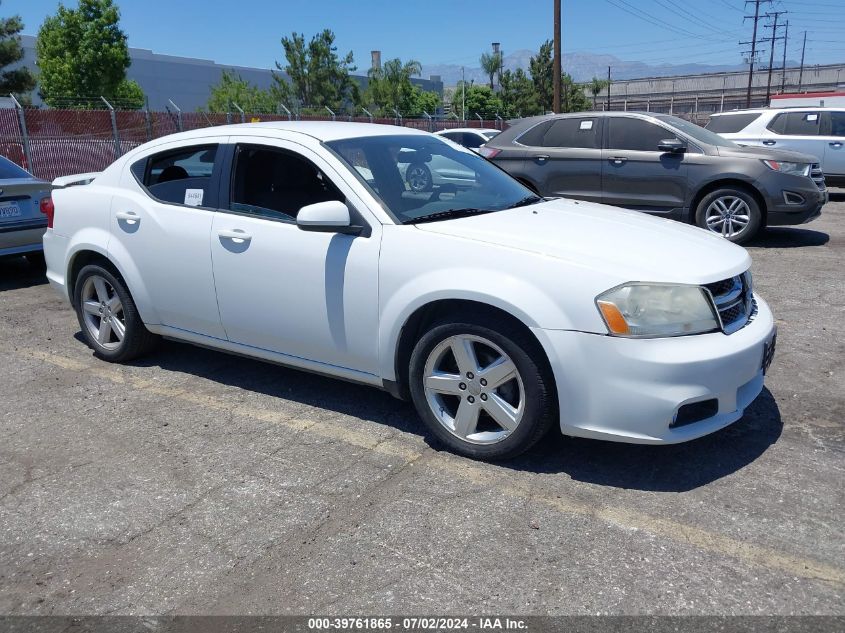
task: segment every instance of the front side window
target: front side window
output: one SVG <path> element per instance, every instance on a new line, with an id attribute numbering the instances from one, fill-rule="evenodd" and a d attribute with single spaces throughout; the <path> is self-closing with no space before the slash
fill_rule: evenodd
<path id="1" fill-rule="evenodd" d="M 382 203 L 389 214 L 399 223 L 410 223 L 443 219 L 457 215 L 494 212 L 536 202 L 539 198 L 500 169 L 470 150 L 459 148 L 437 137 L 429 135 L 403 135 L 399 134 L 337 140 L 325 143 L 370 190 Z"/>
<path id="2" fill-rule="evenodd" d="M 333 200 L 344 201 L 344 196 L 322 171 L 310 161 L 295 153 L 270 147 L 253 145 L 237 145 L 231 189 L 230 210 L 284 221 L 293 222 L 301 208 L 308 205 Z"/>
<path id="3" fill-rule="evenodd" d="M 787 112 L 778 114 L 767 126 L 770 131 L 780 135 L 813 136 L 819 135 L 821 116 L 819 112 L 796 111 L 794 112 Z"/>
<path id="4" fill-rule="evenodd" d="M 673 133 L 657 125 L 641 119 L 617 117 L 608 117 L 609 133 L 607 147 L 611 149 L 638 151 L 660 151 L 658 146 L 662 140 L 674 137 Z"/>
<path id="5" fill-rule="evenodd" d="M 132 165 L 132 172 L 151 196 L 163 202 L 193 206 L 214 206 L 214 194 L 211 190 L 212 177 L 218 148 L 217 144 L 185 147 L 155 154 Z"/>
<path id="6" fill-rule="evenodd" d="M 562 118 L 554 121 L 543 137 L 542 142 L 543 147 L 558 148 L 568 148 L 599 149 L 601 144 L 598 130 L 598 118 Z"/>

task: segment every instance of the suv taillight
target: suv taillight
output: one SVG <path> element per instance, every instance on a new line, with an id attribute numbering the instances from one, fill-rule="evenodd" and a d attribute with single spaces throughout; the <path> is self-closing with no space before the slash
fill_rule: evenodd
<path id="1" fill-rule="evenodd" d="M 40 212 L 47 216 L 48 228 L 52 228 L 54 219 L 55 209 L 51 196 L 40 199 L 39 208 Z"/>
<path id="2" fill-rule="evenodd" d="M 479 149 L 479 153 L 484 157 L 488 159 L 491 159 L 498 155 L 503 150 L 483 146 Z"/>

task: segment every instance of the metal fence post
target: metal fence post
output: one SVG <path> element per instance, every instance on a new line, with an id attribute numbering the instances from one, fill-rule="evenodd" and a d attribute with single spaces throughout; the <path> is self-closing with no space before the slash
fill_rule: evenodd
<path id="1" fill-rule="evenodd" d="M 403 125 L 402 121 L 402 117 L 401 114 L 397 108 L 392 108 L 392 109 L 396 116 L 398 121 L 397 125 L 401 126 Z"/>
<path id="2" fill-rule="evenodd" d="M 116 114 L 112 105 L 101 95 L 101 99 L 109 110 L 112 129 L 115 154 L 115 159 L 119 158 L 122 154 L 116 119 Z"/>
<path id="3" fill-rule="evenodd" d="M 286 112 L 288 119 L 290 122 L 292 118 L 292 114 L 285 104 L 281 103 L 279 103 L 280 108 L 281 108 Z"/>
<path id="4" fill-rule="evenodd" d="M 183 131 L 183 127 L 182 112 L 181 110 L 172 100 L 168 99 L 169 104 L 176 110 L 177 114 L 177 123 L 178 131 L 181 132 Z"/>
<path id="5" fill-rule="evenodd" d="M 483 120 L 482 116 L 478 113 L 476 112 L 475 114 L 479 121 L 480 122 L 479 127 L 482 128 L 483 128 Z"/>
<path id="6" fill-rule="evenodd" d="M 330 114 L 333 122 L 334 121 L 336 120 L 336 115 L 334 111 L 328 106 L 324 106 L 324 107 Z"/>
<path id="7" fill-rule="evenodd" d="M 26 163 L 26 169 L 32 173 L 34 173 L 34 165 L 33 167 L 29 138 L 26 125 L 25 112 L 22 106 L 14 96 L 13 94 L 9 94 L 14 104 L 18 114 L 19 122 L 21 133 L 24 156 Z"/>
<path id="8" fill-rule="evenodd" d="M 361 107 L 362 111 L 369 117 L 369 122 L 372 123 L 374 118 L 371 112 L 365 108 L 363 107 Z"/>
<path id="9" fill-rule="evenodd" d="M 495 115 L 496 121 L 497 119 L 498 125 L 500 130 L 503 130 L 503 119 L 497 112 Z"/>
<path id="10" fill-rule="evenodd" d="M 422 114 L 427 118 L 428 122 L 428 130 L 429 132 L 433 132 L 433 124 L 432 117 L 427 112 L 423 110 Z"/>
<path id="11" fill-rule="evenodd" d="M 153 130 L 150 110 L 149 109 L 149 102 L 148 98 L 144 100 L 146 104 L 145 111 L 145 123 L 147 134 L 147 139 L 148 141 L 152 140 L 153 136 Z"/>
<path id="12" fill-rule="evenodd" d="M 232 104 L 237 111 L 240 113 L 241 123 L 245 123 L 245 113 L 243 109 L 235 102 L 232 102 Z"/>

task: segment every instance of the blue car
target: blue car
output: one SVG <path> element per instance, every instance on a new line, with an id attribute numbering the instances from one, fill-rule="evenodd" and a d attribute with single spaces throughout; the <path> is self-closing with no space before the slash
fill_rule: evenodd
<path id="1" fill-rule="evenodd" d="M 24 255 L 33 263 L 43 262 L 43 252 L 42 237 L 53 214 L 53 206 L 51 196 L 52 185 L 48 182 L 38 179 L 22 168 L 4 157 L 0 157 L 0 257 Z"/>

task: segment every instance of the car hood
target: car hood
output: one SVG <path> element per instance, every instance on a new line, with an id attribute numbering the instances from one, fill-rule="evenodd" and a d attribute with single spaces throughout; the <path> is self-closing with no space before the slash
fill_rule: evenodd
<path id="1" fill-rule="evenodd" d="M 498 247 L 523 251 L 568 262 L 571 266 L 600 270 L 622 281 L 648 281 L 701 284 L 720 280 L 742 273 L 750 267 L 750 258 L 746 250 L 704 230 L 677 222 L 605 205 L 564 199 L 557 199 L 525 207 L 482 215 L 415 225 L 420 230 L 485 243 Z"/>
<path id="2" fill-rule="evenodd" d="M 799 152 L 779 149 L 773 149 L 756 146 L 739 146 L 734 148 L 718 146 L 717 149 L 720 156 L 752 158 L 791 162 L 808 163 L 814 163 L 819 162 L 817 158 L 811 155 Z"/>

